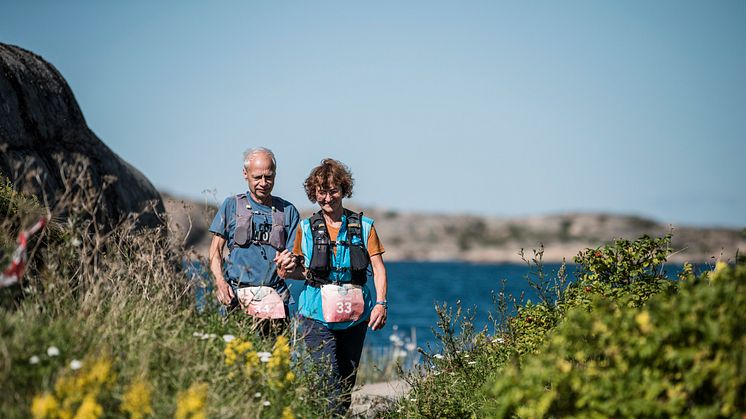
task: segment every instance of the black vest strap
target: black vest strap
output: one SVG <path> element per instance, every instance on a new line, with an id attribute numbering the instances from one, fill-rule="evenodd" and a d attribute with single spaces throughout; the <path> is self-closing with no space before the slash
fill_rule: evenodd
<path id="1" fill-rule="evenodd" d="M 310 275 L 309 284 L 316 287 L 332 282 L 328 279 L 332 269 L 333 246 L 348 245 L 350 253 L 351 284 L 362 285 L 367 282 L 367 271 L 370 264 L 370 260 L 362 233 L 362 213 L 357 213 L 344 209 L 346 224 L 346 241 L 331 241 L 323 215 L 321 210 L 309 218 L 313 241 L 313 245 L 309 269 Z"/>

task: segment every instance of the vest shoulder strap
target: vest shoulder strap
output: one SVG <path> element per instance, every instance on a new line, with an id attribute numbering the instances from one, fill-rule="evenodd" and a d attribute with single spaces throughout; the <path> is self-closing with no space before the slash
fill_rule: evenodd
<path id="1" fill-rule="evenodd" d="M 361 212 L 357 213 L 346 209 L 344 211 L 346 217 L 347 227 L 347 231 L 348 237 L 354 236 L 358 236 L 362 238 L 363 227 L 362 224 L 363 213 Z"/>
<path id="2" fill-rule="evenodd" d="M 284 227 L 285 220 L 284 207 L 283 202 L 278 198 L 273 196 L 272 199 L 273 204 L 272 221 L 273 226 L 280 226 Z"/>
<path id="3" fill-rule="evenodd" d="M 321 211 L 314 213 L 309 219 L 310 226 L 311 228 L 311 232 L 315 234 L 318 230 L 320 226 L 323 226 L 323 229 L 326 230 L 326 224 L 322 215 Z"/>
<path id="4" fill-rule="evenodd" d="M 252 213 L 251 206 L 248 199 L 247 195 L 243 193 L 236 195 L 236 216 L 241 217 L 251 217 Z"/>

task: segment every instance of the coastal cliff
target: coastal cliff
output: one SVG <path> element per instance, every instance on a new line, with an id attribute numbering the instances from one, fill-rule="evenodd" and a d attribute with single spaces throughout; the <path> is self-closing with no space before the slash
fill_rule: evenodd
<path id="1" fill-rule="evenodd" d="M 88 212 L 94 212 L 100 227 L 109 228 L 126 218 L 134 218 L 140 226 L 158 226 L 163 222 L 158 215 L 164 211 L 159 193 L 142 173 L 118 156 L 92 132 L 88 126 L 69 86 L 54 66 L 36 54 L 16 46 L 0 43 L 0 139 L 0 174 L 9 179 L 14 188 L 21 192 L 34 195 L 51 208 L 90 199 L 95 200 Z"/>
<path id="2" fill-rule="evenodd" d="M 518 251 L 523 248 L 531 255 L 530 249 L 545 246 L 544 261 L 559 262 L 564 258 L 570 263 L 579 250 L 600 246 L 617 238 L 634 239 L 643 235 L 660 236 L 673 232 L 671 262 L 707 262 L 719 258 L 733 258 L 737 249 L 746 250 L 746 231 L 722 228 L 703 228 L 687 226 L 673 226 L 637 216 L 617 215 L 598 213 L 572 213 L 510 218 L 449 214 L 430 214 L 361 208 L 365 214 L 375 219 L 375 225 L 386 248 L 385 259 L 395 261 L 403 260 L 422 261 L 463 261 L 479 263 L 521 263 Z M 177 198 L 164 194 L 165 205 L 171 219 L 171 225 L 188 246 L 192 246 L 198 254 L 206 256 L 211 236 L 207 230 L 216 210 L 214 205 Z M 302 216 L 307 217 L 312 211 L 304 210 Z"/>

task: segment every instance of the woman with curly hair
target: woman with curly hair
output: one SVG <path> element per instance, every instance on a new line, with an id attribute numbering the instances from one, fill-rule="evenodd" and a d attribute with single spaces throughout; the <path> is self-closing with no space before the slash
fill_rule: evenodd
<path id="1" fill-rule="evenodd" d="M 378 330 L 386 324 L 387 303 L 386 299 L 387 285 L 386 269 L 382 257 L 384 250 L 371 219 L 343 207 L 343 199 L 352 196 L 354 181 L 348 167 L 337 160 L 324 159 L 319 166 L 315 167 L 303 184 L 310 202 L 319 204 L 320 210 L 298 226 L 293 253 L 277 260 L 278 272 L 284 278 L 305 279 L 305 284 L 298 301 L 305 342 L 317 362 L 331 366 L 330 387 L 330 404 L 337 414 L 344 415 L 350 406 L 350 394 L 353 387 L 367 329 Z M 371 268 L 376 292 L 374 300 L 366 285 L 369 267 Z"/>

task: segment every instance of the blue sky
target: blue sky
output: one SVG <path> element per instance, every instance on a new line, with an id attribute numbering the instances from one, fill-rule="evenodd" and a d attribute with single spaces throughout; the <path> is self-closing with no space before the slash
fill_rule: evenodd
<path id="1" fill-rule="evenodd" d="M 516 216 L 574 211 L 601 211 L 640 215 L 675 224 L 746 227 L 746 1 L 691 2 L 687 1 L 448 2 L 430 1 L 210 2 L 2 2 L 0 9 L 0 41 L 30 49 L 55 65 L 71 85 L 89 125 L 109 147 L 144 173 L 160 189 L 195 198 L 219 199 L 246 189 L 241 173 L 241 154 L 247 147 L 263 145 L 275 150 L 279 165 L 276 193 L 303 207 L 310 206 L 301 189 L 308 171 L 325 156 L 347 162 L 357 179 L 354 200 L 363 205 L 395 209 Z"/>

